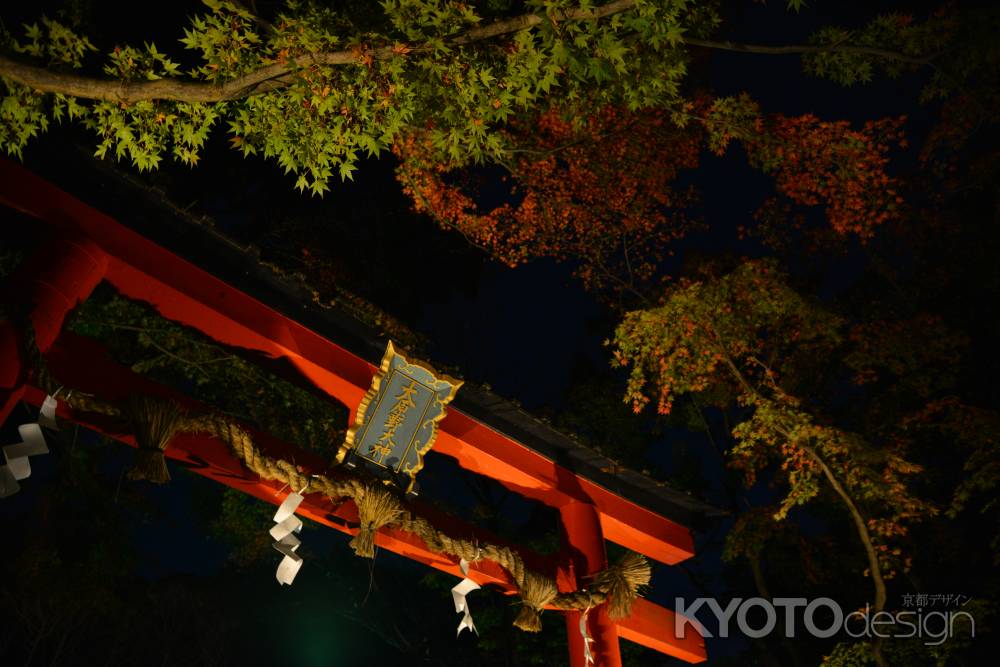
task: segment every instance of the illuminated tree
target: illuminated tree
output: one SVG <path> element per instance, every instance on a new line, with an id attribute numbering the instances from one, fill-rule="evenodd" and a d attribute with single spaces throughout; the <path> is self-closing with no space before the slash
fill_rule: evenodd
<path id="1" fill-rule="evenodd" d="M 843 78 L 845 70 L 862 71 L 889 60 L 893 69 L 926 65 L 933 58 L 925 43 L 882 30 L 874 36 L 861 32 L 862 43 L 846 43 L 841 34 L 818 35 L 816 43 L 776 48 L 708 40 L 721 21 L 713 5 L 676 0 L 616 0 L 603 4 L 565 0 L 528 0 L 523 15 L 512 12 L 510 2 L 465 3 L 448 0 L 384 0 L 378 9 L 352 2 L 337 10 L 307 2 L 290 2 L 273 17 L 260 18 L 230 0 L 205 0 L 208 12 L 192 17 L 180 42 L 196 56 L 189 67 L 154 45 L 97 45 L 61 22 L 46 18 L 24 27 L 23 34 L 0 34 L 0 76 L 5 96 L 0 116 L 0 144 L 8 154 L 20 155 L 30 138 L 44 132 L 52 121 L 78 121 L 98 136 L 97 155 L 128 159 L 141 170 L 156 168 L 166 155 L 195 166 L 213 127 L 225 123 L 232 146 L 246 155 L 262 154 L 297 176 L 296 187 L 322 194 L 333 174 L 348 179 L 362 156 L 380 154 L 399 140 L 407 128 L 426 128 L 437 160 L 453 164 L 508 161 L 512 152 L 501 131 L 511 120 L 534 117 L 551 106 L 551 94 L 579 111 L 601 107 L 685 109 L 683 85 L 692 47 L 808 55 L 817 73 Z M 90 55 L 103 50 L 103 65 Z"/>
<path id="2" fill-rule="evenodd" d="M 680 172 L 699 165 L 700 135 L 678 129 L 664 114 L 653 112 L 638 114 L 616 107 L 604 107 L 574 123 L 559 109 L 550 109 L 527 124 L 516 124 L 509 136 L 511 144 L 525 146 L 514 153 L 505 182 L 510 184 L 508 200 L 485 212 L 476 200 L 481 200 L 482 175 L 475 172 L 452 172 L 447 165 L 434 160 L 429 132 L 414 133 L 394 148 L 402 161 L 396 175 L 418 211 L 427 213 L 447 228 L 454 229 L 507 265 L 515 266 L 535 256 L 576 260 L 580 277 L 589 287 L 634 291 L 653 276 L 670 242 L 682 238 L 691 225 L 685 210 L 695 197 L 689 189 L 676 187 L 674 181 Z"/>
<path id="3" fill-rule="evenodd" d="M 789 511 L 816 498 L 824 488 L 836 496 L 848 516 L 865 553 L 874 588 L 873 612 L 883 611 L 887 600 L 885 581 L 910 562 L 896 542 L 906 535 L 912 523 L 937 514 L 936 507 L 914 496 L 907 481 L 922 468 L 908 459 L 906 438 L 886 436 L 881 442 L 869 442 L 862 434 L 838 427 L 792 390 L 804 359 L 832 353 L 842 342 L 842 321 L 791 290 L 782 274 L 771 262 L 749 261 L 723 277 L 682 282 L 669 290 L 660 306 L 627 314 L 614 335 L 614 363 L 629 368 L 628 397 L 637 412 L 652 403 L 660 414 L 670 414 L 677 396 L 710 392 L 730 396 L 726 402 L 738 403 L 748 414 L 731 430 L 736 444 L 730 452 L 731 464 L 744 473 L 747 486 L 754 485 L 759 475 L 775 466 L 786 490 L 772 517 L 777 521 L 787 518 Z M 732 551 L 747 553 L 761 536 L 740 529 L 732 537 L 745 543 L 729 546 Z"/>

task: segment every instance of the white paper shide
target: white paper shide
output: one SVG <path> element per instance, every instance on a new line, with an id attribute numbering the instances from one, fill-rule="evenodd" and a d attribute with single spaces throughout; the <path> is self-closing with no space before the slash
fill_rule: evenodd
<path id="1" fill-rule="evenodd" d="M 3 446 L 4 464 L 0 465 L 0 499 L 12 496 L 20 490 L 19 481 L 26 479 L 31 475 L 30 457 L 50 453 L 42 431 L 42 426 L 56 430 L 55 413 L 58 401 L 50 394 L 44 401 L 37 422 L 19 425 L 18 429 L 21 442 Z"/>
<path id="2" fill-rule="evenodd" d="M 463 558 L 460 561 L 460 568 L 464 576 L 463 580 L 458 584 L 452 588 L 452 592 L 456 613 L 465 613 L 457 629 L 457 635 L 460 635 L 463 630 L 467 628 L 478 635 L 466 598 L 467 594 L 474 590 L 480 589 L 480 585 L 468 578 L 469 566 L 469 562 Z"/>
<path id="3" fill-rule="evenodd" d="M 277 569 L 276 578 L 283 585 L 291 585 L 302 565 L 303 559 L 296 553 L 301 543 L 297 535 L 301 530 L 304 524 L 294 513 L 303 500 L 303 496 L 298 493 L 292 492 L 285 499 L 279 507 L 274 517 L 276 525 L 270 529 L 269 533 L 275 541 L 272 546 L 284 556 Z"/>

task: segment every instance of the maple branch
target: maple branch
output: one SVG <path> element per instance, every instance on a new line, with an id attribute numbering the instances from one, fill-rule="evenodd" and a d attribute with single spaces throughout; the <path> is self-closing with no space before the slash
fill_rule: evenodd
<path id="1" fill-rule="evenodd" d="M 624 259 L 629 278 L 628 282 L 631 286 L 635 284 L 634 276 L 629 255 L 629 252 L 627 236 L 627 232 L 623 231 L 622 234 L 622 242 Z M 633 201 L 635 197 L 633 196 Z"/>
<path id="2" fill-rule="evenodd" d="M 416 187 L 412 180 L 406 172 L 396 172 L 402 173 L 406 179 L 406 186 L 419 201 L 427 215 L 434 221 L 455 231 L 462 235 L 469 245 L 477 248 L 492 257 L 493 255 L 490 249 L 474 241 L 468 236 L 464 230 L 444 217 L 437 214 L 424 197 Z"/>
<path id="3" fill-rule="evenodd" d="M 270 22 L 260 17 L 256 9 L 256 3 L 252 1 L 248 4 L 242 0 L 231 0 L 235 6 L 245 11 L 250 15 L 250 19 L 260 28 L 269 32 L 274 30 L 274 25 Z"/>
<path id="4" fill-rule="evenodd" d="M 880 571 L 879 562 L 865 519 L 849 494 L 819 454 L 810 446 L 799 441 L 795 444 L 803 449 L 817 464 L 831 485 L 847 506 L 856 526 L 857 532 L 861 537 L 866 550 L 873 581 L 876 591 L 876 596 L 874 609 L 876 613 L 884 609 L 887 597 L 885 584 Z M 786 437 L 790 437 L 790 433 L 779 425 L 779 429 Z"/>
<path id="5" fill-rule="evenodd" d="M 861 55 L 870 55 L 916 65 L 929 65 L 939 54 L 932 54 L 924 56 L 912 56 L 900 52 L 874 47 L 839 44 L 823 45 L 796 45 L 772 46 L 753 44 L 738 43 L 730 41 L 716 41 L 691 38 L 684 38 L 683 42 L 688 45 L 718 50 L 723 50 L 744 53 L 778 55 L 818 53 L 851 53 Z"/>
<path id="6" fill-rule="evenodd" d="M 886 586 L 880 570 L 879 560 L 864 518 L 853 499 L 817 452 L 811 447 L 799 441 L 795 443 L 815 461 L 831 485 L 847 507 L 851 515 L 866 552 L 875 590 L 875 598 L 874 611 L 876 615 L 884 609 L 887 598 Z M 872 641 L 872 649 L 876 664 L 880 667 L 888 666 L 881 652 L 881 638 L 876 637 Z M 778 430 L 783 431 L 787 438 L 790 434 L 779 426 Z"/>
<path id="7" fill-rule="evenodd" d="M 585 262 L 589 261 L 599 269 L 601 277 L 607 278 L 618 284 L 621 290 L 631 294 L 636 297 L 649 308 L 654 304 L 651 299 L 636 288 L 633 283 L 625 280 L 607 267 L 598 257 L 589 257 L 580 253 L 573 253 L 573 256 Z"/>
<path id="8" fill-rule="evenodd" d="M 452 44 L 460 45 L 491 38 L 502 35 L 525 30 L 542 23 L 546 18 L 531 13 L 499 21 L 486 26 L 475 28 L 465 32 L 451 40 Z M 548 15 L 548 19 L 555 23 L 566 20 L 588 20 L 601 18 L 630 9 L 635 5 L 635 0 L 615 0 L 592 10 L 576 9 L 554 12 Z"/>
<path id="9" fill-rule="evenodd" d="M 165 79 L 133 82 L 111 80 L 49 70 L 45 67 L 22 63 L 0 53 L 0 75 L 40 92 L 59 93 L 85 99 L 112 101 L 128 104 L 146 100 L 165 100 L 212 103 L 237 99 L 287 86 L 287 81 L 274 81 L 280 77 L 312 65 L 340 66 L 358 63 L 361 57 L 384 60 L 400 56 L 395 47 L 385 46 L 365 51 L 349 50 L 303 54 L 285 61 L 266 65 L 233 79 L 219 83 Z M 530 29 L 547 20 L 555 22 L 597 19 L 627 10 L 634 6 L 636 0 L 616 0 L 591 10 L 573 9 L 553 13 L 545 17 L 529 13 L 465 31 L 449 40 L 449 45 L 460 46 Z M 411 52 L 427 51 L 430 47 L 411 48 Z"/>
<path id="10" fill-rule="evenodd" d="M 875 602 L 874 609 L 876 613 L 884 609 L 887 597 L 886 588 L 881 572 L 880 562 L 864 517 L 851 496 L 817 451 L 794 436 L 791 430 L 779 422 L 775 427 L 778 432 L 805 452 L 819 467 L 825 477 L 847 508 L 855 525 L 856 530 L 865 550 L 875 590 Z M 731 372 L 747 393 L 759 400 L 769 400 L 751 385 L 732 359 L 724 345 L 722 338 L 713 324 L 709 322 L 709 327 L 717 342 L 717 347 L 721 352 L 724 361 Z M 879 645 L 874 645 L 876 658 L 882 665 Z"/>
<path id="11" fill-rule="evenodd" d="M 234 100 L 288 86 L 290 82 L 280 77 L 312 65 L 342 66 L 358 63 L 361 57 L 382 60 L 399 57 L 400 53 L 390 45 L 360 52 L 355 49 L 303 54 L 285 61 L 268 64 L 224 82 L 206 82 L 166 79 L 133 82 L 112 80 L 50 70 L 46 67 L 23 63 L 0 53 L 0 75 L 42 93 L 59 93 L 85 99 L 112 101 L 129 104 L 145 100 L 164 100 L 211 103 Z M 460 46 L 530 29 L 548 20 L 556 23 L 563 21 L 595 20 L 631 9 L 636 0 L 615 0 L 592 10 L 570 9 L 543 16 L 528 13 L 465 31 L 450 39 L 448 43 L 453 46 Z M 837 52 L 870 55 L 918 65 L 930 64 L 936 55 L 914 56 L 881 48 L 838 44 L 822 46 L 810 45 L 773 46 L 684 38 L 681 42 L 690 46 L 757 54 L 796 54 Z M 411 47 L 411 52 L 428 51 L 430 46 Z"/>

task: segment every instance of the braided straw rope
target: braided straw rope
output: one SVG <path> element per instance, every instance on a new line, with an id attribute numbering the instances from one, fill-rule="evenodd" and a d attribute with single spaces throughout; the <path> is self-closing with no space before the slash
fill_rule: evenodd
<path id="1" fill-rule="evenodd" d="M 652 572 L 644 556 L 629 552 L 615 565 L 593 576 L 592 588 L 560 594 L 552 578 L 526 569 L 521 557 L 509 548 L 454 538 L 436 528 L 424 518 L 408 511 L 400 500 L 384 486 L 371 484 L 346 473 L 342 479 L 332 479 L 324 475 L 306 475 L 290 462 L 269 458 L 257 449 L 250 435 L 232 420 L 216 414 L 182 417 L 179 428 L 180 432 L 209 434 L 225 442 L 246 467 L 263 479 L 274 480 L 295 488 L 309 487 L 310 491 L 324 494 L 335 501 L 346 498 L 353 499 L 358 508 L 360 528 L 351 545 L 359 556 L 372 557 L 374 533 L 387 526 L 417 535 L 431 551 L 470 561 L 485 559 L 494 561 L 509 573 L 525 605 L 514 624 L 525 631 L 541 630 L 539 614 L 545 606 L 561 610 L 585 610 L 610 600 L 609 615 L 614 619 L 628 616 L 639 588 L 648 584 Z"/>
<path id="2" fill-rule="evenodd" d="M 651 575 L 650 565 L 643 556 L 630 551 L 617 563 L 594 575 L 589 588 L 560 594 L 553 578 L 527 569 L 521 557 L 510 548 L 455 538 L 435 528 L 428 520 L 409 511 L 398 497 L 384 486 L 370 483 L 345 471 L 339 478 L 305 474 L 292 463 L 268 457 L 257 448 L 251 436 L 236 422 L 220 414 L 187 414 L 176 402 L 147 396 L 132 398 L 123 406 L 90 395 L 71 391 L 61 398 L 74 412 L 85 412 L 125 419 L 134 432 L 140 448 L 130 477 L 160 482 L 169 479 L 162 453 L 175 433 L 206 434 L 223 441 L 246 468 L 264 480 L 278 481 L 294 489 L 309 488 L 310 493 L 321 493 L 335 501 L 353 499 L 358 509 L 360 529 L 350 544 L 358 556 L 374 557 L 374 535 L 380 528 L 389 527 L 418 535 L 430 551 L 473 562 L 482 559 L 491 560 L 508 572 L 524 604 L 513 625 L 533 633 L 541 629 L 540 614 L 543 608 L 583 611 L 607 602 L 609 617 L 616 619 L 627 617 L 641 587 L 648 585 Z M 51 394 L 57 384 L 49 375 L 29 324 L 25 338 L 28 355 L 35 365 L 37 383 Z"/>

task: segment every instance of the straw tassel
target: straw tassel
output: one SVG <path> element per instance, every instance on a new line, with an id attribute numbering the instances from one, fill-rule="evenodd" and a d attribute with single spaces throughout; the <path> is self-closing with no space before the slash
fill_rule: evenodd
<path id="1" fill-rule="evenodd" d="M 631 613 L 632 604 L 639 593 L 640 588 L 648 585 L 651 577 L 651 567 L 646 559 L 639 554 L 632 552 L 627 552 L 618 563 L 599 573 L 594 578 L 595 586 L 606 591 L 609 599 L 608 604 L 608 614 L 613 619 L 627 618 Z"/>
<path id="2" fill-rule="evenodd" d="M 358 556 L 369 558 L 374 558 L 374 535 L 380 528 L 397 520 L 404 512 L 402 506 L 393 494 L 385 489 L 377 487 L 367 487 L 360 498 L 355 499 L 358 510 L 360 527 L 357 535 L 351 540 L 350 545 Z"/>
<path id="3" fill-rule="evenodd" d="M 182 410 L 175 402 L 146 396 L 132 396 L 128 402 L 127 415 L 134 431 L 138 448 L 135 453 L 132 467 L 127 475 L 131 480 L 146 480 L 160 485 L 171 479 L 165 462 L 164 451 L 181 424 Z"/>
<path id="4" fill-rule="evenodd" d="M 530 571 L 525 573 L 524 585 L 520 589 L 523 607 L 513 623 L 515 627 L 528 632 L 539 632 L 542 628 L 540 614 L 543 608 L 556 597 L 558 591 L 553 580 Z"/>

